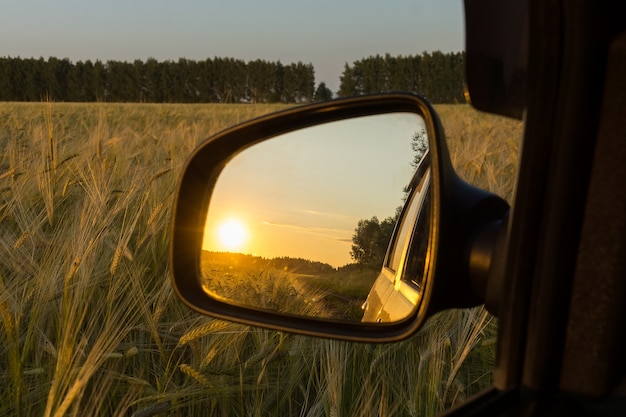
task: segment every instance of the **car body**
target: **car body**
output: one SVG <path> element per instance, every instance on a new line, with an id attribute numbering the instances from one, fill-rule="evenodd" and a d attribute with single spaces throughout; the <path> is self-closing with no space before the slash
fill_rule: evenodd
<path id="1" fill-rule="evenodd" d="M 421 279 L 425 269 L 429 222 L 426 218 L 429 213 L 430 156 L 427 152 L 420 162 L 408 188 L 407 202 L 404 206 L 391 239 L 382 267 L 362 307 L 364 311 L 362 322 L 390 322 L 397 321 L 409 316 L 411 311 L 418 305 L 420 296 Z M 419 226 L 419 230 L 412 231 Z"/>
<path id="2" fill-rule="evenodd" d="M 499 319 L 497 353 L 492 387 L 446 414 L 450 416 L 500 416 L 625 415 L 626 327 L 626 166 L 626 77 L 626 6 L 623 2 L 579 0 L 523 1 L 490 1 L 466 0 L 467 86 L 473 105 L 480 110 L 524 119 L 524 138 L 514 201 L 509 211 L 498 205 L 497 214 L 479 228 L 457 236 L 469 246 L 447 250 L 448 263 L 462 264 L 468 274 L 435 258 L 434 285 L 448 289 L 423 293 L 432 311 L 469 305 L 476 296 Z M 322 335 L 323 326 L 288 316 L 253 316 L 250 311 L 222 308 L 216 316 L 308 334 Z M 388 327 L 361 327 L 362 333 L 351 333 L 351 328 L 328 322 L 326 336 L 354 340 L 365 338 L 366 332 L 391 332 Z M 431 221 L 444 228 L 456 219 L 462 227 L 472 216 L 460 220 L 442 208 L 431 212 Z M 462 204 L 464 199 L 451 197 L 442 192 L 433 194 L 433 206 L 450 202 L 449 210 Z M 453 181 L 451 174 L 433 169 L 433 184 Z M 189 304 L 202 311 L 202 302 L 183 294 Z M 454 240 L 453 230 L 438 236 L 438 240 Z M 382 318 L 378 314 L 371 314 L 373 322 Z M 174 259 L 184 252 L 174 250 Z M 415 314 L 409 319 L 417 321 L 420 315 Z"/>

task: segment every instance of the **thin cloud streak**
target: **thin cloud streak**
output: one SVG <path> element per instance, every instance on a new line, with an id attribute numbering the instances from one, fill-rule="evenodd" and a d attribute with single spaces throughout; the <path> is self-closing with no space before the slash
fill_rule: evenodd
<path id="1" fill-rule="evenodd" d="M 262 224 L 273 227 L 284 229 L 288 229 L 296 232 L 308 234 L 312 234 L 329 239 L 342 242 L 350 242 L 352 241 L 351 237 L 349 238 L 342 236 L 351 235 L 352 231 L 350 231 L 343 229 L 323 228 L 310 226 L 301 226 L 283 223 L 264 221 Z"/>

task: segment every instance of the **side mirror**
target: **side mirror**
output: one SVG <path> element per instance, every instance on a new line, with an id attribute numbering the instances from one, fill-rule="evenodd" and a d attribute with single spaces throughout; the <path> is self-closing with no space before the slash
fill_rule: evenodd
<path id="1" fill-rule="evenodd" d="M 481 233 L 503 219 L 508 207 L 504 200 L 463 183 L 452 171 L 440 121 L 431 106 L 420 97 L 406 94 L 385 94 L 325 102 L 291 109 L 241 124 L 208 139 L 191 155 L 180 181 L 174 214 L 171 255 L 174 289 L 188 306 L 201 313 L 241 323 L 310 335 L 362 341 L 389 341 L 403 339 L 417 330 L 430 315 L 445 308 L 473 306 L 484 301 L 491 262 L 487 260 L 495 243 L 491 233 Z M 477 240 L 481 242 L 478 257 L 472 247 Z"/>

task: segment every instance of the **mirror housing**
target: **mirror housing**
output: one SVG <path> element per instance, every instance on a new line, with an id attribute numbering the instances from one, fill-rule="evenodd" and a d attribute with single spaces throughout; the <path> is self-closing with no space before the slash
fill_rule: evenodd
<path id="1" fill-rule="evenodd" d="M 508 204 L 498 197 L 473 187 L 460 180 L 452 168 L 440 120 L 431 105 L 421 97 L 409 94 L 383 94 L 330 101 L 290 109 L 246 122 L 213 136 L 198 147 L 187 163 L 179 183 L 174 212 L 171 248 L 171 254 L 174 289 L 187 306 L 203 314 L 250 325 L 257 325 L 277 330 L 347 340 L 370 342 L 388 342 L 403 339 L 414 333 L 429 316 L 443 309 L 474 306 L 483 302 L 485 289 L 484 282 L 476 284 L 471 281 L 471 247 L 483 228 L 495 221 L 502 221 L 508 209 Z M 427 267 L 417 306 L 409 316 L 402 320 L 389 323 L 348 322 L 329 319 L 302 317 L 232 303 L 214 296 L 203 289 L 200 262 L 207 209 L 217 180 L 227 163 L 238 153 L 260 142 L 291 132 L 327 123 L 361 117 L 399 112 L 416 114 L 422 117 L 430 142 L 430 159 L 431 167 L 429 212 L 426 216 L 430 223 Z M 490 263 L 483 258 L 474 266 L 482 272 L 473 275 L 484 277 L 489 274 Z"/>

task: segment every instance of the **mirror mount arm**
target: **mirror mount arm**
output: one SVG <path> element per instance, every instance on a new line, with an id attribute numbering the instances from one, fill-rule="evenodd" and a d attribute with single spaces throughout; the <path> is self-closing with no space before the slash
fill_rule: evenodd
<path id="1" fill-rule="evenodd" d="M 492 224 L 502 222 L 509 211 L 509 204 L 499 196 L 473 186 L 463 181 L 455 174 L 442 185 L 444 196 L 441 202 L 440 225 L 437 260 L 435 266 L 437 278 L 433 284 L 430 309 L 434 312 L 452 308 L 467 308 L 485 304 L 491 304 L 491 293 L 498 291 L 491 287 L 497 280 L 488 281 L 495 269 L 494 258 L 495 238 L 489 231 Z"/>
<path id="2" fill-rule="evenodd" d="M 495 252 L 502 248 L 507 229 L 499 224 L 505 224 L 510 208 L 509 204 L 499 196 L 470 184 L 459 177 L 453 168 L 447 144 L 442 130 L 440 134 L 435 136 L 437 143 L 430 151 L 434 153 L 433 166 L 436 173 L 434 179 L 438 184 L 435 200 L 440 205 L 436 211 L 438 218 L 432 219 L 438 230 L 437 237 L 437 250 L 434 267 L 436 278 L 433 282 L 427 316 L 449 308 L 467 308 L 485 304 L 491 313 L 497 311 L 499 281 L 498 264 L 494 260 L 501 257 Z M 501 227 L 505 230 L 499 231 Z"/>
<path id="3" fill-rule="evenodd" d="M 497 316 L 500 306 L 501 296 L 504 284 L 504 271 L 508 224 L 509 213 L 507 212 L 505 217 L 499 220 L 495 220 L 485 225 L 478 233 L 470 249 L 469 262 L 470 279 L 477 294 L 483 298 L 485 306 L 489 312 Z"/>

